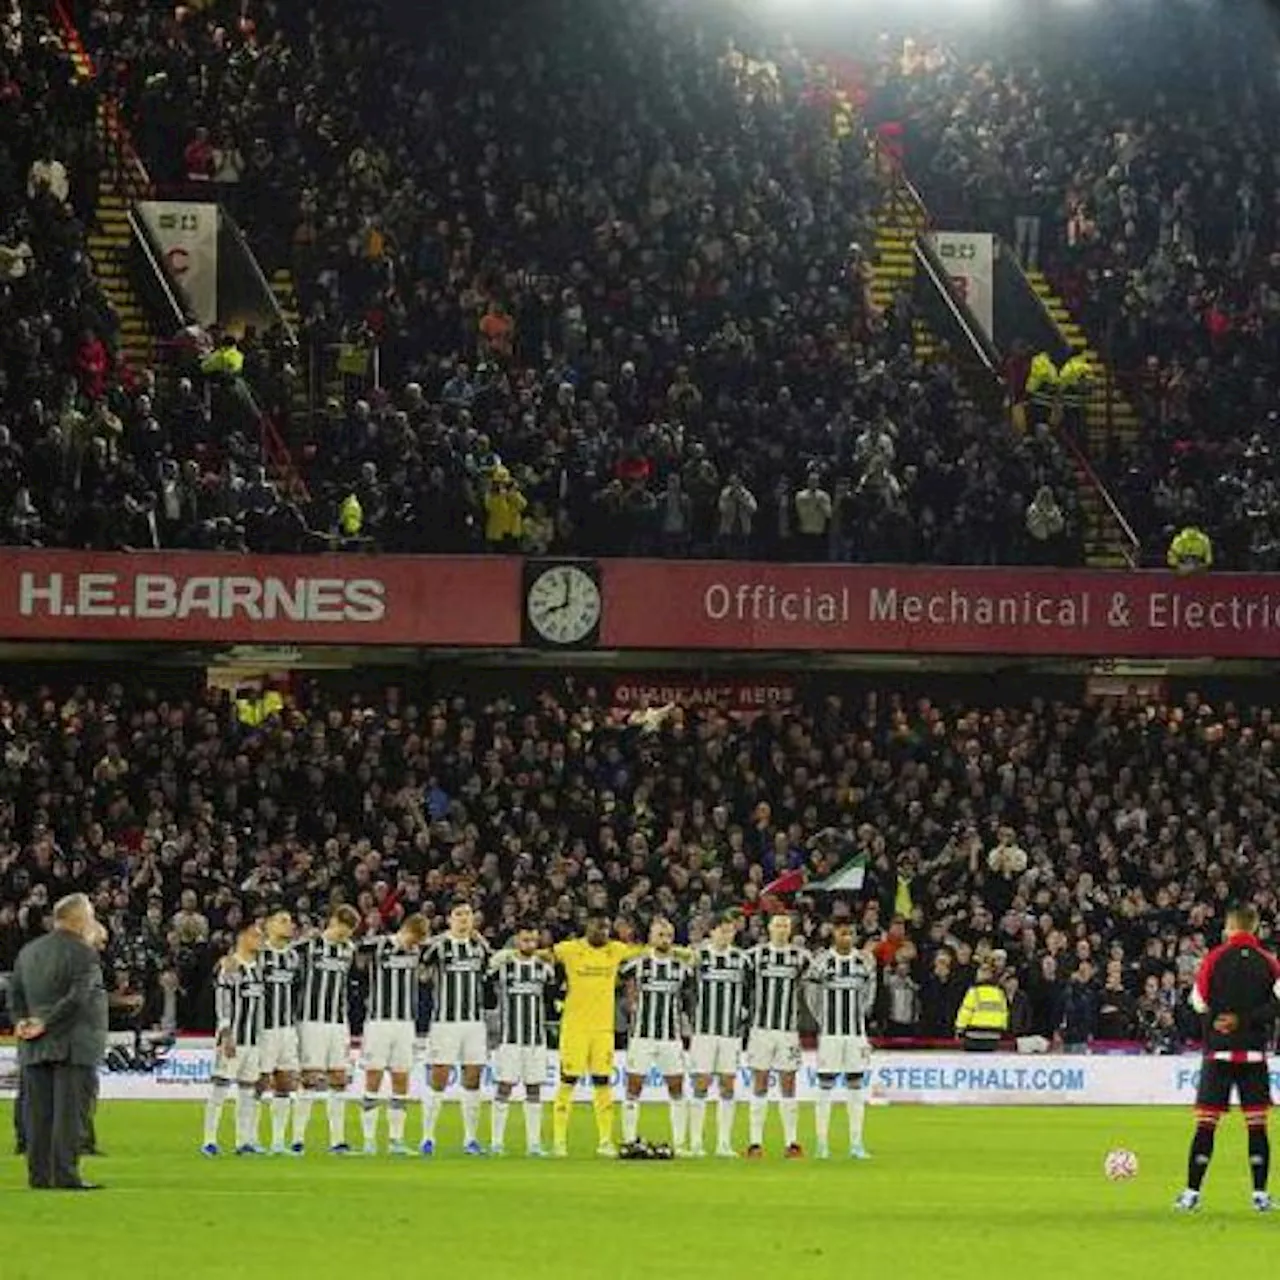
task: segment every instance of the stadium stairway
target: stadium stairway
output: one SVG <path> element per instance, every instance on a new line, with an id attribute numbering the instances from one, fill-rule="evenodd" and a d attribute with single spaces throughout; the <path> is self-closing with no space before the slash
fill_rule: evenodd
<path id="1" fill-rule="evenodd" d="M 97 227 L 87 237 L 94 274 L 118 319 L 120 349 L 128 365 L 135 370 L 152 367 L 155 356 L 155 337 L 145 317 L 145 313 L 130 278 L 128 262 L 132 233 L 129 223 L 126 200 L 119 192 L 109 171 L 104 171 L 101 181 L 96 216 Z"/>
<path id="2" fill-rule="evenodd" d="M 126 367 L 135 371 L 152 367 L 156 353 L 155 335 L 147 321 L 144 307 L 131 281 L 128 258 L 132 235 L 128 220 L 129 193 L 122 186 L 128 179 L 127 164 L 115 165 L 108 159 L 101 170 L 94 226 L 86 237 L 93 272 L 118 319 L 120 352 Z M 76 75 L 81 80 L 93 80 L 96 74 L 93 63 L 66 11 L 59 5 L 57 11 L 66 47 L 70 51 Z M 98 103 L 98 130 L 104 156 L 122 159 L 120 133 L 113 102 L 104 98 Z"/>
<path id="3" fill-rule="evenodd" d="M 896 183 L 881 209 L 877 223 L 871 295 L 877 308 L 886 309 L 897 295 L 912 288 L 915 272 L 913 243 L 926 226 L 926 214 Z M 1073 449 L 1072 460 L 1082 521 L 1086 564 L 1098 568 L 1123 568 L 1130 564 L 1129 545 L 1084 454 Z M 1137 433 L 1137 415 L 1116 389 L 1112 378 L 1103 378 L 1104 387 L 1095 391 L 1086 409 L 1089 454 L 1096 457 L 1105 453 L 1109 421 L 1123 449 L 1132 445 Z M 1043 275 L 1037 272 L 1028 277 L 1044 306 L 1074 350 L 1084 352 L 1096 368 L 1100 363 L 1079 326 L 1075 324 Z M 928 361 L 938 353 L 938 337 L 923 319 L 913 319 L 913 346 L 919 358 Z"/>
<path id="4" fill-rule="evenodd" d="M 1116 449 L 1127 457 L 1136 447 L 1139 430 L 1139 417 L 1098 352 L 1090 346 L 1086 333 L 1075 320 L 1042 271 L 1025 268 L 1026 278 L 1047 312 L 1074 353 L 1083 354 L 1099 375 L 1085 408 L 1086 456 L 1101 459 Z M 1095 568 L 1125 568 L 1131 564 L 1130 548 L 1117 521 L 1108 509 L 1100 488 L 1084 456 L 1077 454 L 1072 458 L 1079 482 L 1078 490 L 1085 527 L 1086 563 Z"/>

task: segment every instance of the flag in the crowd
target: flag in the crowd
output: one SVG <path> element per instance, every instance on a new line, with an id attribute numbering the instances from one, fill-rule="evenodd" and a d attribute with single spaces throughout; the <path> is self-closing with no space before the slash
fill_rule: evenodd
<path id="1" fill-rule="evenodd" d="M 832 892 L 855 892 L 861 890 L 865 880 L 867 861 L 866 855 L 860 855 L 847 862 L 834 873 L 821 880 L 806 885 L 809 891 Z"/>

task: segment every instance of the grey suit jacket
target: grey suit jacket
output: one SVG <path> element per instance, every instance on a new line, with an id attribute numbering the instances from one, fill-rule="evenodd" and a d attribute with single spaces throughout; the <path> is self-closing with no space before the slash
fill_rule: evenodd
<path id="1" fill-rule="evenodd" d="M 96 1065 L 105 1055 L 108 1021 L 108 1004 L 98 954 L 86 942 L 64 931 L 54 930 L 24 945 L 16 960 L 9 993 L 10 1012 L 15 1023 L 30 1016 L 42 1019 L 47 1031 L 36 1040 L 19 1042 L 19 1061 L 21 1065 L 64 1062 L 82 1066 Z"/>

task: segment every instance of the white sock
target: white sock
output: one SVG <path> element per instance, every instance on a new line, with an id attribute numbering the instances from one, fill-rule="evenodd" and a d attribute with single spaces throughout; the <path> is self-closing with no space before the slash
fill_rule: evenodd
<path id="1" fill-rule="evenodd" d="M 481 1104 L 481 1097 L 478 1089 L 463 1089 L 461 1105 L 464 1133 L 464 1142 L 469 1143 L 477 1141 Z"/>
<path id="2" fill-rule="evenodd" d="M 377 1138 L 379 1099 L 378 1095 L 365 1093 L 362 1102 L 361 1123 L 364 1145 L 366 1149 L 372 1149 L 376 1147 Z"/>
<path id="3" fill-rule="evenodd" d="M 346 1100 L 342 1090 L 331 1087 L 327 1098 L 326 1107 L 330 1146 L 337 1146 L 346 1142 Z"/>
<path id="4" fill-rule="evenodd" d="M 626 1098 L 623 1103 L 622 1114 L 622 1123 L 623 1139 L 626 1144 L 634 1143 L 638 1136 L 639 1112 L 639 1101 Z"/>
<path id="5" fill-rule="evenodd" d="M 768 1106 L 768 1096 L 752 1095 L 749 1106 L 749 1123 L 750 1145 L 760 1147 L 763 1143 L 764 1132 Z"/>
<path id="6" fill-rule="evenodd" d="M 491 1104 L 491 1147 L 496 1150 L 502 1149 L 504 1145 L 506 1126 L 510 1104 L 508 1099 L 495 1097 Z"/>
<path id="7" fill-rule="evenodd" d="M 815 1121 L 817 1142 L 820 1148 L 825 1148 L 829 1146 L 830 1124 L 833 1104 L 832 1097 L 832 1090 L 828 1088 L 821 1088 L 815 1104 Z"/>
<path id="8" fill-rule="evenodd" d="M 794 1097 L 781 1099 L 780 1106 L 785 1142 L 788 1146 L 795 1144 L 797 1140 L 799 1103 Z"/>
<path id="9" fill-rule="evenodd" d="M 423 1140 L 434 1142 L 436 1131 L 436 1124 L 442 1100 L 442 1094 L 434 1089 L 429 1088 L 423 1100 L 422 1108 L 423 1116 Z"/>
<path id="10" fill-rule="evenodd" d="M 707 1099 L 696 1095 L 689 1100 L 689 1113 L 690 1147 L 695 1153 L 704 1150 L 704 1134 Z"/>
<path id="11" fill-rule="evenodd" d="M 237 1146 L 257 1145 L 259 1125 L 259 1100 L 252 1086 L 237 1086 L 236 1116 Z"/>
<path id="12" fill-rule="evenodd" d="M 687 1140 L 688 1120 L 687 1100 L 683 1096 L 669 1099 L 669 1110 L 672 1133 L 672 1145 L 675 1150 L 680 1150 L 684 1148 Z"/>
<path id="13" fill-rule="evenodd" d="M 543 1107 L 541 1099 L 526 1099 L 523 1105 L 526 1133 L 526 1149 L 530 1151 L 541 1148 L 541 1143 L 543 1124 Z"/>
<path id="14" fill-rule="evenodd" d="M 866 1105 L 866 1095 L 863 1087 L 855 1087 L 848 1090 L 847 1101 L 851 1147 L 862 1145 L 863 1141 Z"/>
<path id="15" fill-rule="evenodd" d="M 393 1096 L 390 1101 L 388 1116 L 388 1128 L 390 1141 L 394 1143 L 403 1143 L 405 1134 L 408 1102 L 408 1098 L 403 1096 Z"/>
<path id="16" fill-rule="evenodd" d="M 312 1110 L 317 1096 L 315 1091 L 304 1087 L 293 1096 L 293 1112 L 292 1127 L 294 1144 L 305 1144 L 307 1130 Z"/>
<path id="17" fill-rule="evenodd" d="M 220 1081 L 215 1081 L 212 1085 L 210 1094 L 205 1106 L 204 1121 L 204 1145 L 217 1145 L 221 1111 L 229 1092 L 229 1085 Z"/>
<path id="18" fill-rule="evenodd" d="M 288 1128 L 292 1103 L 292 1097 L 287 1094 L 274 1094 L 271 1099 L 270 1105 L 272 1144 L 273 1148 L 283 1149 L 287 1142 Z"/>
<path id="19" fill-rule="evenodd" d="M 732 1148 L 736 1111 L 736 1098 L 732 1096 L 722 1097 L 718 1100 L 718 1150 L 727 1150 Z"/>

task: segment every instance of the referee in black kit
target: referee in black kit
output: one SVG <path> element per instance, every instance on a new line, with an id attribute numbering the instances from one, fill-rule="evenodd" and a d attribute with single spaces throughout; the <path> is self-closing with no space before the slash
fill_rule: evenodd
<path id="1" fill-rule="evenodd" d="M 1203 959 L 1194 984 L 1190 1001 L 1204 1021 L 1204 1055 L 1196 1104 L 1196 1127 L 1190 1150 L 1187 1187 L 1176 1200 L 1174 1208 L 1186 1212 L 1199 1208 L 1202 1185 L 1213 1154 L 1216 1129 L 1223 1114 L 1229 1109 L 1233 1090 L 1237 1093 L 1248 1131 L 1248 1157 L 1253 1184 L 1252 1203 L 1255 1210 L 1268 1213 L 1273 1205 L 1267 1190 L 1270 1160 L 1267 1115 L 1271 1102 L 1269 1069 L 1265 1052 L 1271 1043 L 1280 995 L 1280 960 L 1263 948 L 1257 937 L 1258 913 L 1252 906 L 1240 906 L 1227 913 L 1224 941 Z"/>

